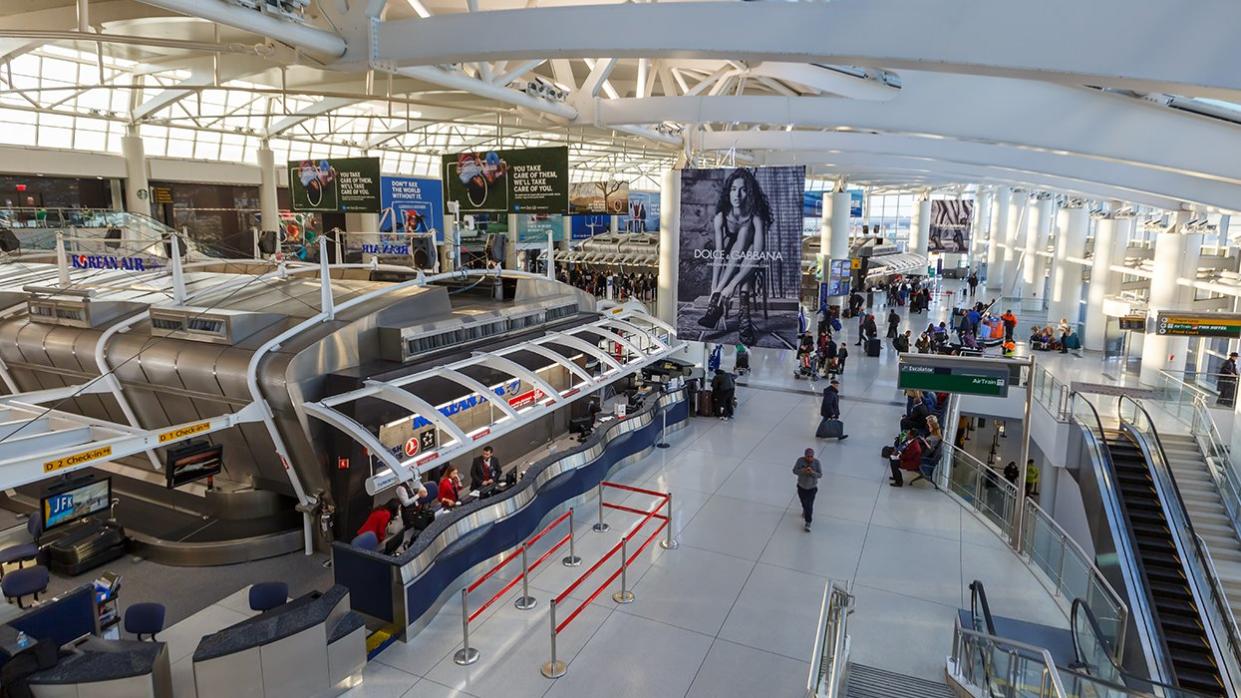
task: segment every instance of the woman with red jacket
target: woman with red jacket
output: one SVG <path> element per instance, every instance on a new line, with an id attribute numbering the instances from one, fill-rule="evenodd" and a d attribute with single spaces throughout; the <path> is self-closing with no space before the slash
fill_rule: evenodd
<path id="1" fill-rule="evenodd" d="M 906 442 L 893 453 L 889 460 L 891 475 L 890 486 L 899 487 L 904 485 L 901 470 L 917 473 L 921 464 L 922 452 L 921 439 L 911 432 Z"/>
<path id="2" fill-rule="evenodd" d="M 365 522 L 357 531 L 357 535 L 361 535 L 367 532 L 373 533 L 381 545 L 387 536 L 387 529 L 389 524 L 398 513 L 401 505 L 398 500 L 394 498 L 389 500 L 382 506 L 375 508 L 369 515 Z"/>
<path id="3" fill-rule="evenodd" d="M 457 467 L 449 463 L 444 470 L 438 486 L 439 493 L 438 497 L 443 507 L 451 507 L 456 506 L 459 502 L 459 493 L 461 485 L 460 478 Z"/>

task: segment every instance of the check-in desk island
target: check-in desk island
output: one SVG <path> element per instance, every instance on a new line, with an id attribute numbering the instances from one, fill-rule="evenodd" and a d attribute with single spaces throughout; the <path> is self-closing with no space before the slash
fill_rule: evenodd
<path id="1" fill-rule="evenodd" d="M 197 698 L 294 698 L 338 695 L 359 683 L 366 660 L 366 633 L 362 617 L 349 610 L 350 594 L 345 587 L 336 584 L 325 592 L 308 594 L 203 638 L 192 657 Z"/>
<path id="2" fill-rule="evenodd" d="M 642 405 L 622 419 L 602 423 L 580 444 L 551 454 L 530 465 L 515 486 L 490 498 L 474 501 L 439 516 L 421 532 L 406 551 L 398 556 L 367 550 L 339 541 L 333 544 L 335 582 L 349 589 L 352 608 L 397 631 L 406 641 L 427 623 L 441 603 L 463 586 L 469 573 L 534 534 L 546 518 L 557 515 L 594 489 L 616 469 L 643 456 L 659 442 L 661 430 L 674 431 L 688 419 L 688 388 L 682 387 L 647 398 Z"/>

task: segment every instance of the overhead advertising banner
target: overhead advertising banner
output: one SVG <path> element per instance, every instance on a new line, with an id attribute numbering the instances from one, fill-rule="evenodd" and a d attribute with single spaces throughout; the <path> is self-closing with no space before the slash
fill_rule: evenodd
<path id="1" fill-rule="evenodd" d="M 381 181 L 381 207 L 380 232 L 428 233 L 435 230 L 437 242 L 444 240 L 443 190 L 441 180 L 426 178 L 382 176 Z"/>
<path id="2" fill-rule="evenodd" d="M 445 200 L 458 202 L 462 214 L 483 213 L 564 213 L 568 211 L 568 150 L 565 146 L 516 150 L 475 151 L 445 155 L 442 166 L 445 185 Z"/>
<path id="3" fill-rule="evenodd" d="M 959 199 L 931 200 L 931 221 L 929 227 L 928 251 L 946 253 L 967 253 L 968 248 L 973 209 L 973 201 Z"/>
<path id="4" fill-rule="evenodd" d="M 608 215 L 580 215 L 571 217 L 571 234 L 573 240 L 584 240 L 600 234 L 609 233 L 612 216 Z"/>
<path id="5" fill-rule="evenodd" d="M 660 216 L 661 204 L 660 193 L 630 190 L 628 197 L 628 213 L 619 220 L 619 229 L 629 232 L 648 232 L 657 233 L 660 228 Z"/>
<path id="6" fill-rule="evenodd" d="M 574 215 L 602 214 L 621 215 L 628 211 L 629 197 L 629 182 L 619 181 L 591 181 L 571 184 L 569 188 L 569 214 Z"/>
<path id="7" fill-rule="evenodd" d="M 682 339 L 778 348 L 793 348 L 796 343 L 801 276 L 801 231 L 805 168 L 795 166 L 727 169 L 688 169 L 682 171 L 677 332 Z"/>
<path id="8" fill-rule="evenodd" d="M 564 216 L 557 214 L 524 214 L 517 217 L 518 244 L 527 243 L 546 243 L 549 231 L 553 236 L 554 241 L 564 240 Z"/>
<path id="9" fill-rule="evenodd" d="M 380 167 L 378 158 L 338 158 L 328 159 L 292 161 L 288 162 L 292 210 L 302 212 L 345 212 L 376 213 L 380 212 Z"/>

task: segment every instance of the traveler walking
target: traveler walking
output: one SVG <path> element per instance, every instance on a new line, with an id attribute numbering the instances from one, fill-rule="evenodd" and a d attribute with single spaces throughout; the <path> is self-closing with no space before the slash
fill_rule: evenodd
<path id="1" fill-rule="evenodd" d="M 839 384 L 838 379 L 832 378 L 824 391 L 821 403 L 820 414 L 822 420 L 816 433 L 817 438 L 835 438 L 841 441 L 849 437 L 843 433 L 843 424 L 840 420 L 840 407 Z"/>
<path id="2" fill-rule="evenodd" d="M 808 448 L 793 466 L 793 472 L 797 475 L 796 488 L 801 505 L 805 531 L 810 532 L 813 516 L 813 507 L 818 488 L 818 483 L 822 476 L 822 470 L 820 462 L 814 457 L 814 450 Z"/>
<path id="3" fill-rule="evenodd" d="M 1217 386 L 1219 393 L 1217 401 L 1218 405 L 1230 408 L 1234 406 L 1238 381 L 1237 352 L 1232 352 L 1220 368 Z"/>
<path id="4" fill-rule="evenodd" d="M 887 319 L 888 327 L 886 338 L 890 339 L 894 339 L 898 336 L 899 332 L 900 317 L 893 308 L 893 310 L 891 310 Z"/>
<path id="5" fill-rule="evenodd" d="M 972 299 L 976 294 L 976 289 L 979 283 L 979 279 L 976 271 L 971 271 L 968 277 L 967 281 L 969 288 L 969 294 Z"/>

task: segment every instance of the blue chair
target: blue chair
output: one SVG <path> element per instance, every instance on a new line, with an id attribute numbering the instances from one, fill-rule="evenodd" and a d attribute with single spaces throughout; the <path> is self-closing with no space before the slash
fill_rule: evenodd
<path id="1" fill-rule="evenodd" d="M 424 506 L 435 501 L 438 497 L 438 484 L 434 482 L 424 482 L 423 485 L 427 492 L 426 496 L 419 499 L 418 503 Z"/>
<path id="2" fill-rule="evenodd" d="M 376 551 L 379 547 L 379 542 L 375 534 L 371 530 L 357 536 L 351 541 L 351 545 L 365 550 Z"/>
<path id="3" fill-rule="evenodd" d="M 148 635 L 150 641 L 155 641 L 157 633 L 162 631 L 164 626 L 166 610 L 164 605 L 150 602 L 131 604 L 126 610 L 124 617 L 124 627 L 125 631 L 135 635 L 138 640 L 143 640 L 143 635 Z"/>
<path id="4" fill-rule="evenodd" d="M 5 565 L 16 563 L 20 568 L 24 568 L 25 562 L 30 561 L 37 562 L 39 551 L 37 540 L 41 532 L 41 521 L 37 516 L 32 515 L 28 518 L 26 527 L 31 536 L 33 542 L 11 546 L 0 551 L 0 579 L 3 579 L 4 574 L 3 570 Z"/>
<path id="5" fill-rule="evenodd" d="M 28 608 L 23 602 L 24 597 L 32 596 L 34 601 L 38 602 L 39 595 L 46 591 L 50 579 L 49 570 L 45 567 L 37 565 L 33 567 L 16 570 L 8 574 L 0 583 L 0 588 L 6 598 L 11 602 L 15 600 L 20 608 Z"/>
<path id="6" fill-rule="evenodd" d="M 252 585 L 249 592 L 249 604 L 252 611 L 265 612 L 284 605 L 288 599 L 288 585 L 283 582 L 264 582 Z"/>

